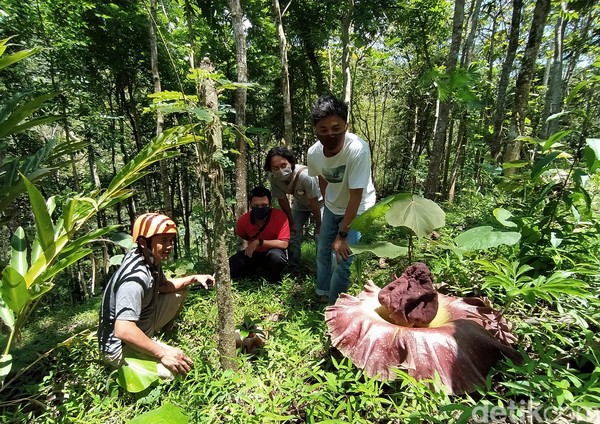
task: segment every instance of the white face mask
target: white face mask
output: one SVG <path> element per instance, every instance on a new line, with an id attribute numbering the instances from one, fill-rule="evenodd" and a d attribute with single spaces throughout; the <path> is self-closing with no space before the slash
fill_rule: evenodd
<path id="1" fill-rule="evenodd" d="M 293 172 L 290 166 L 285 168 L 281 168 L 277 171 L 274 171 L 273 174 L 275 178 L 281 181 L 286 181 L 292 173 Z"/>

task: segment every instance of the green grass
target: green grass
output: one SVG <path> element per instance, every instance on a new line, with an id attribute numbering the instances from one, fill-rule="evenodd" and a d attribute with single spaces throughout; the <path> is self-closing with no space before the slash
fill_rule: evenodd
<path id="1" fill-rule="evenodd" d="M 238 354 L 238 371 L 220 369 L 217 347 L 217 307 L 215 290 L 190 292 L 184 309 L 173 330 L 162 338 L 168 343 L 181 347 L 195 361 L 191 373 L 168 383 L 163 383 L 135 396 L 125 392 L 116 385 L 111 369 L 104 365 L 97 350 L 95 333 L 99 298 L 77 308 L 40 309 L 13 352 L 17 370 L 51 350 L 21 375 L 0 390 L 0 415 L 6 423 L 121 423 L 168 403 L 178 406 L 192 423 L 256 423 L 275 422 L 430 423 L 467 422 L 474 412 L 488 411 L 495 406 L 509 408 L 524 400 L 565 414 L 576 408 L 599 408 L 600 394 L 597 388 L 600 374 L 597 302 L 584 303 L 566 299 L 563 311 L 543 303 L 534 309 L 526 309 L 524 303 L 517 303 L 507 318 L 515 324 L 520 347 L 529 358 L 521 368 L 501 362 L 489 377 L 487 386 L 470 395 L 448 396 L 435 381 L 417 382 L 406 374 L 394 382 L 381 382 L 368 378 L 349 361 L 330 348 L 323 314 L 325 307 L 314 293 L 315 273 L 309 270 L 307 277 L 285 277 L 280 285 L 272 285 L 260 279 L 235 282 L 233 291 L 236 323 L 241 324 L 246 316 L 258 321 L 268 336 L 265 349 L 256 356 Z M 354 270 L 350 294 L 359 293 L 365 278 L 372 278 L 381 285 L 390 281 L 401 265 L 393 262 L 383 270 L 374 259 L 365 259 Z M 432 261 L 432 269 L 448 272 L 449 266 L 461 271 L 453 282 L 446 283 L 444 292 L 459 292 L 472 283 L 472 264 L 451 263 L 441 257 Z M 314 259 L 314 245 L 307 245 L 304 264 L 309 267 Z M 545 319 L 532 322 L 532 313 Z M 58 344 L 78 333 L 65 345 Z"/>

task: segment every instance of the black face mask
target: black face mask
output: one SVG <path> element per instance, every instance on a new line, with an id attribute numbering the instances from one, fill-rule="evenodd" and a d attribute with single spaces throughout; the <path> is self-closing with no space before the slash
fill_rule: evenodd
<path id="1" fill-rule="evenodd" d="M 251 214 L 253 219 L 256 220 L 261 221 L 265 219 L 270 215 L 271 209 L 270 207 L 260 208 L 262 207 L 252 207 L 251 210 Z"/>
<path id="2" fill-rule="evenodd" d="M 343 143 L 345 135 L 345 132 L 342 133 L 325 135 L 317 135 L 317 137 L 321 143 L 327 150 L 332 151 L 339 147 L 340 143 Z"/>

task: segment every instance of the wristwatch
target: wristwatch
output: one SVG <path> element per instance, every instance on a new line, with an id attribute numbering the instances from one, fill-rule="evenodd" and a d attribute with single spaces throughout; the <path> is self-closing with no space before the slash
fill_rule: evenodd
<path id="1" fill-rule="evenodd" d="M 339 237 L 343 239 L 344 239 L 348 236 L 348 232 L 340 231 L 339 230 L 338 235 Z"/>
<path id="2" fill-rule="evenodd" d="M 263 246 L 264 241 L 263 239 L 259 239 L 258 242 L 258 246 Z"/>

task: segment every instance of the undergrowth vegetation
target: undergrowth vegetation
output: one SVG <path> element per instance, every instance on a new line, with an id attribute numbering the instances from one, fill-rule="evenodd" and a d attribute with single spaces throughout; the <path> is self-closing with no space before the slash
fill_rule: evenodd
<path id="1" fill-rule="evenodd" d="M 325 307 L 314 294 L 314 244 L 305 243 L 303 260 L 307 275 L 285 278 L 280 286 L 246 279 L 234 285 L 235 321 L 242 324 L 247 317 L 260 324 L 267 336 L 266 347 L 253 356 L 238 352 L 239 371 L 222 370 L 219 365 L 216 335 L 216 291 L 191 291 L 177 325 L 161 338 L 182 347 L 194 361 L 194 369 L 186 376 L 169 383 L 160 383 L 139 394 L 129 394 L 117 385 L 114 372 L 103 363 L 98 352 L 95 335 L 97 300 L 87 305 L 87 309 L 49 315 L 41 309 L 15 350 L 16 357 L 49 352 L 8 382 L 0 393 L 2 415 L 5 422 L 47 423 L 52 422 L 121 423 L 166 404 L 176 405 L 191 423 L 336 422 L 368 423 L 529 422 L 595 422 L 600 405 L 600 359 L 598 289 L 597 272 L 589 272 L 596 262 L 586 262 L 588 272 L 576 273 L 580 266 L 573 265 L 566 276 L 585 289 L 586 297 L 578 293 L 528 297 L 525 288 L 534 286 L 529 270 L 513 262 L 515 248 L 504 247 L 475 257 L 459 256 L 439 248 L 452 233 L 454 225 L 448 225 L 437 242 L 426 243 L 417 254 L 417 259 L 426 261 L 434 273 L 436 284 L 441 292 L 464 296 L 486 296 L 513 324 L 518 348 L 526 361 L 519 366 L 506 361 L 499 364 L 487 378 L 486 386 L 469 395 L 449 396 L 438 381 L 416 381 L 401 370 L 397 381 L 383 382 L 370 378 L 330 346 L 323 317 Z M 404 259 L 383 262 L 363 255 L 353 271 L 352 295 L 362 290 L 361 279 L 370 278 L 382 287 L 407 266 Z M 598 258 L 598 243 L 590 239 L 586 247 L 588 257 Z M 61 340 L 48 352 L 44 340 Z M 464 221 L 461 216 L 451 212 L 449 223 Z"/>

